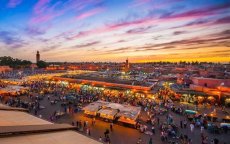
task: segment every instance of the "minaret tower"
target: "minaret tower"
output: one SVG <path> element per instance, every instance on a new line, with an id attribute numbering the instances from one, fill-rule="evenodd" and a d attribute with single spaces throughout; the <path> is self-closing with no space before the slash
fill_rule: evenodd
<path id="1" fill-rule="evenodd" d="M 125 70 L 126 72 L 129 71 L 129 61 L 127 57 L 125 65 Z"/>
<path id="2" fill-rule="evenodd" d="M 39 51 L 37 51 L 36 58 L 36 62 L 37 64 L 40 60 L 40 55 Z"/>
<path id="3" fill-rule="evenodd" d="M 126 67 L 129 68 L 129 61 L 127 57 L 126 62 Z"/>

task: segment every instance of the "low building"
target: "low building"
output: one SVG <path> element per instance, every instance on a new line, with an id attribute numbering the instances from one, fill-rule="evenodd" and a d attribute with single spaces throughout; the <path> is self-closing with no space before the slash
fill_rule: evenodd
<path id="1" fill-rule="evenodd" d="M 194 77 L 193 76 L 192 81 L 194 83 L 190 84 L 190 89 L 193 90 L 203 92 L 209 95 L 214 96 L 215 96 L 218 101 L 222 103 L 226 103 L 228 101 L 230 94 L 230 79 L 220 79 L 208 78 Z"/>
<path id="2" fill-rule="evenodd" d="M 230 79 L 222 79 L 206 78 L 198 77 L 194 77 L 193 76 L 192 81 L 194 85 L 202 86 L 210 88 L 216 88 L 220 86 L 230 87 Z"/>
<path id="3" fill-rule="evenodd" d="M 46 66 L 46 70 L 63 70 L 67 69 L 63 66 L 59 65 L 52 65 L 54 64 L 50 65 L 47 67 Z"/>
<path id="4" fill-rule="evenodd" d="M 8 72 L 14 70 L 8 66 L 0 66 L 0 73 L 3 73 Z"/>

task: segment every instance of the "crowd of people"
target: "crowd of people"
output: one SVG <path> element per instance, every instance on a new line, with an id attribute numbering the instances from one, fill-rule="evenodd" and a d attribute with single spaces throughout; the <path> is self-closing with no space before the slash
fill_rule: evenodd
<path id="1" fill-rule="evenodd" d="M 37 115 L 38 111 L 42 109 L 40 102 L 44 98 L 51 102 L 49 104 L 54 104 L 60 102 L 63 107 L 62 109 L 58 110 L 51 114 L 49 120 L 54 122 L 64 113 L 72 114 L 81 110 L 82 106 L 86 105 L 90 103 L 98 100 L 102 100 L 115 103 L 126 104 L 134 106 L 141 106 L 143 111 L 147 116 L 147 120 L 141 117 L 137 122 L 136 128 L 141 132 L 151 136 L 156 134 L 156 133 L 160 134 L 162 142 L 180 143 L 185 144 L 190 144 L 193 142 L 193 138 L 188 136 L 187 134 L 183 134 L 180 130 L 187 129 L 192 133 L 194 133 L 194 129 L 200 129 L 201 138 L 202 144 L 206 144 L 210 143 L 214 144 L 218 144 L 219 140 L 215 138 L 210 140 L 204 131 L 208 128 L 208 120 L 206 116 L 202 115 L 198 117 L 195 116 L 191 118 L 184 112 L 187 108 L 186 106 L 177 104 L 172 100 L 170 98 L 172 94 L 170 90 L 166 88 L 161 90 L 155 95 L 155 99 L 148 97 L 135 95 L 131 96 L 125 93 L 126 92 L 113 93 L 112 90 L 97 90 L 87 89 L 82 86 L 77 88 L 68 84 L 59 83 L 48 80 L 31 80 L 23 83 L 23 86 L 29 87 L 30 91 L 26 93 L 27 101 L 21 100 L 20 96 L 13 97 L 9 97 L 5 101 L 1 95 L 0 97 L 0 101 L 10 106 L 26 108 L 35 115 Z M 76 126 L 78 130 L 84 132 L 90 136 L 91 134 L 91 128 L 89 122 L 85 121 L 78 120 L 72 122 L 72 125 Z M 113 129 L 113 125 L 110 123 L 110 129 L 106 129 L 104 133 L 104 138 L 100 137 L 99 140 L 103 140 L 108 143 L 111 143 L 110 137 L 110 133 Z M 181 119 L 179 127 L 172 113 L 180 115 L 183 119 Z M 5 78 L 10 77 L 17 77 L 18 79 L 18 74 L 13 74 L 9 73 L 8 75 L 0 75 Z M 92 122 L 91 126 L 95 125 L 96 120 L 92 118 Z M 154 143 L 154 141 L 151 137 L 149 140 L 149 144 Z M 142 143 L 141 138 L 137 140 L 137 143 Z M 40 114 L 39 117 L 43 117 Z M 26 74 L 29 75 L 30 73 Z"/>

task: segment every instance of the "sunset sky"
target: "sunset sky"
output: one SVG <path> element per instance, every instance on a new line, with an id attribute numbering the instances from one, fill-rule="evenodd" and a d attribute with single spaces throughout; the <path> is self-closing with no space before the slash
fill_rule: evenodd
<path id="1" fill-rule="evenodd" d="M 11 56 L 17 58 L 30 60 L 34 62 L 36 51 L 39 50 L 41 54 L 41 59 L 47 61 L 56 61 L 79 62 L 85 61 L 92 62 L 107 61 L 119 62 L 124 61 L 128 57 L 131 62 L 172 61 L 197 61 L 230 62 L 230 0 L 0 0 L 0 56 Z"/>

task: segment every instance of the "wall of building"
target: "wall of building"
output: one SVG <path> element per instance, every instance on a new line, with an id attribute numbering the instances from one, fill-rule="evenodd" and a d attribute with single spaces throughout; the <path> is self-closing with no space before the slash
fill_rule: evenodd
<path id="1" fill-rule="evenodd" d="M 9 72 L 7 71 L 12 71 L 13 69 L 8 66 L 0 66 L 0 73 Z"/>
<path id="2" fill-rule="evenodd" d="M 221 79 L 205 78 L 199 78 L 196 77 L 192 78 L 192 81 L 194 85 L 203 86 L 210 88 L 216 88 L 221 85 L 224 84 L 224 86 L 229 87 L 230 87 L 230 79 Z"/>

